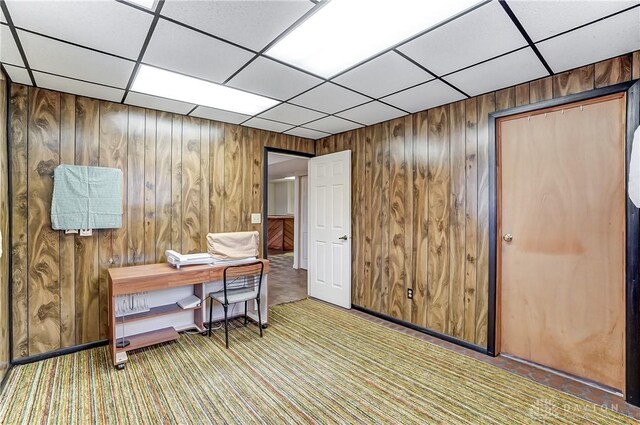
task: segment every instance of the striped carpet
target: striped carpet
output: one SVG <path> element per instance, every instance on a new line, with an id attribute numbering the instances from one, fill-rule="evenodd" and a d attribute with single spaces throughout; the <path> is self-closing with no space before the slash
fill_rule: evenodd
<path id="1" fill-rule="evenodd" d="M 138 351 L 132 355 L 126 369 L 120 372 L 110 366 L 107 348 L 98 348 L 14 368 L 0 397 L 0 424 L 32 424 L 62 423 L 66 424 L 217 423 L 389 423 L 400 424 L 423 423 L 550 423 L 588 423 L 609 424 L 634 423 L 631 419 L 480 362 L 383 327 L 317 301 L 304 301 L 273 307 L 270 312 L 270 326 L 261 340 L 254 327 L 234 329 L 230 334 L 231 349 L 224 350 L 223 332 L 216 332 L 215 337 L 185 336 L 177 341 Z"/>

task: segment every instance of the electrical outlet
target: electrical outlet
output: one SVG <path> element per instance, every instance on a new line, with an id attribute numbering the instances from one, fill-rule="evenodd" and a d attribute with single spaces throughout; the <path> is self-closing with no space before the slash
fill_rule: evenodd
<path id="1" fill-rule="evenodd" d="M 252 213 L 251 216 L 251 223 L 254 224 L 260 224 L 261 222 L 261 214 L 259 213 Z"/>
<path id="2" fill-rule="evenodd" d="M 408 288 L 407 291 L 407 295 L 408 299 L 412 299 L 413 297 L 413 290 L 412 288 Z"/>
<path id="3" fill-rule="evenodd" d="M 80 229 L 80 236 L 84 237 L 93 235 L 92 234 L 92 229 Z"/>

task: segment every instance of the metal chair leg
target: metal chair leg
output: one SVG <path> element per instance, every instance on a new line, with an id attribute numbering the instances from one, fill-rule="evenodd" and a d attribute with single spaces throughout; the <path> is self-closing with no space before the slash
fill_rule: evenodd
<path id="1" fill-rule="evenodd" d="M 228 333 L 228 306 L 226 305 L 224 305 L 225 325 L 225 342 L 227 350 L 229 348 Z"/>
<path id="2" fill-rule="evenodd" d="M 261 315 L 260 300 L 258 297 L 256 300 L 257 305 L 258 319 L 258 324 L 260 333 L 260 337 L 263 337 L 263 331 L 261 319 Z"/>
<path id="3" fill-rule="evenodd" d="M 247 301 L 245 301 L 244 304 L 245 309 L 244 316 L 244 324 L 246 327 L 247 323 Z"/>
<path id="4" fill-rule="evenodd" d="M 212 331 L 212 313 L 213 299 L 211 298 L 209 298 L 209 318 L 208 335 L 210 338 Z"/>

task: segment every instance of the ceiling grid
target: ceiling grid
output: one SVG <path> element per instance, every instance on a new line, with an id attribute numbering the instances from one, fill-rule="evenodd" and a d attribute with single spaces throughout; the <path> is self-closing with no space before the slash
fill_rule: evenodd
<path id="1" fill-rule="evenodd" d="M 273 1 L 269 9 L 257 2 L 194 2 L 193 8 L 173 0 L 159 0 L 153 10 L 122 0 L 101 0 L 99 16 L 86 7 L 65 6 L 65 16 L 51 21 L 51 6 L 39 7 L 38 2 L 1 0 L 0 30 L 5 34 L 0 52 L 0 61 L 7 75 L 15 82 L 146 107 L 316 138 L 372 124 L 560 72 L 640 48 L 640 3 L 636 1 L 600 2 L 564 2 L 559 13 L 571 19 L 549 18 L 553 2 L 485 0 L 458 14 L 329 77 L 321 76 L 269 56 L 267 51 L 324 6 L 326 1 Z M 131 91 L 138 70 L 143 64 L 262 96 L 278 102 L 253 116 Z M 608 41 L 595 52 L 587 48 L 595 36 Z M 100 19 L 106 27 L 93 31 L 92 20 Z M 184 59 L 172 63 L 171 54 Z M 55 58 L 68 58 L 68 66 Z M 112 75 L 106 75 L 100 69 L 107 67 Z M 216 15 L 210 23 L 207 13 Z"/>

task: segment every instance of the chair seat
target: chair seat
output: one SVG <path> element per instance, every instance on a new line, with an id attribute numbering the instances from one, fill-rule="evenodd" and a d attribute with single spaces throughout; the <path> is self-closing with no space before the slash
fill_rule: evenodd
<path id="1" fill-rule="evenodd" d="M 255 300 L 258 296 L 258 287 L 252 287 L 248 288 L 228 289 L 227 292 L 227 300 L 229 304 L 238 303 L 251 300 Z M 224 290 L 215 292 L 211 292 L 209 295 L 211 298 L 224 305 L 225 301 Z"/>

